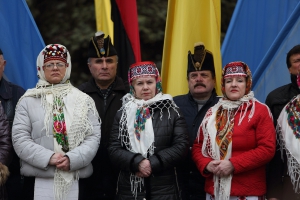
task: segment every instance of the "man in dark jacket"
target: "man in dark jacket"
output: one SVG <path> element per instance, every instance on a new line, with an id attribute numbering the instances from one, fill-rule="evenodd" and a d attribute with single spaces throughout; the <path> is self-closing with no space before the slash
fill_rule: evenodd
<path id="1" fill-rule="evenodd" d="M 270 109 L 272 113 L 275 127 L 277 126 L 277 120 L 281 112 L 284 107 L 293 97 L 297 96 L 300 92 L 297 82 L 297 76 L 300 72 L 300 45 L 296 45 L 289 51 L 286 57 L 286 62 L 291 78 L 291 83 L 287 84 L 276 89 L 269 93 L 266 99 L 266 104 Z M 291 180 L 287 173 L 287 157 L 284 151 L 284 162 L 281 158 L 281 151 L 277 150 L 273 159 L 269 164 L 268 174 L 267 181 L 267 198 L 271 200 L 280 199 L 280 200 L 295 199 L 300 199 L 300 194 L 295 193 Z M 276 148 L 279 149 L 279 146 Z"/>
<path id="2" fill-rule="evenodd" d="M 0 105 L 0 199 L 3 200 L 9 199 L 7 197 L 7 191 L 5 185 L 7 179 L 9 175 L 9 172 L 8 167 L 11 161 L 12 155 L 12 148 L 13 150 L 11 139 L 11 132 L 9 126 L 9 124 L 3 109 L 2 105 Z"/>
<path id="3" fill-rule="evenodd" d="M 25 90 L 21 87 L 10 82 L 9 82 L 3 78 L 3 73 L 5 68 L 6 62 L 4 59 L 3 53 L 0 48 L 0 100 L 7 118 L 9 122 L 10 133 L 11 133 L 12 123 L 14 118 L 16 105 L 19 99 L 25 92 Z M 9 166 L 10 175 L 6 183 L 7 192 L 8 194 L 8 198 L 12 200 L 17 200 L 22 199 L 21 195 L 22 185 L 22 179 L 20 173 L 20 165 L 18 156 L 16 154 L 12 148 L 13 154 L 13 158 L 12 162 Z"/>
<path id="4" fill-rule="evenodd" d="M 116 76 L 118 59 L 116 50 L 112 44 L 109 35 L 105 39 L 102 31 L 95 33 L 95 36 L 91 38 L 89 45 L 88 56 L 88 66 L 93 78 L 79 86 L 79 89 L 93 98 L 101 120 L 101 139 L 100 146 L 96 155 L 92 162 L 93 168 L 93 172 L 92 176 L 86 179 L 80 179 L 79 184 L 79 198 L 83 200 L 88 199 L 90 200 L 95 199 L 105 199 L 109 200 L 114 198 L 116 191 L 117 174 L 115 172 L 109 159 L 107 149 L 112 126 L 115 114 L 122 105 L 121 98 L 129 91 L 128 84 L 125 84 L 121 78 Z"/>
<path id="5" fill-rule="evenodd" d="M 191 149 L 197 135 L 198 129 L 208 109 L 217 103 L 219 99 L 214 88 L 216 83 L 213 56 L 211 52 L 205 49 L 204 43 L 199 42 L 195 44 L 194 50 L 194 54 L 188 53 L 188 62 L 187 77 L 189 90 L 188 94 L 173 97 L 175 102 L 179 107 L 185 118 L 188 128 L 190 149 L 186 161 L 182 163 L 182 165 L 178 166 L 180 172 L 179 175 L 182 188 L 182 198 L 192 200 L 196 199 L 199 200 L 206 200 L 204 188 L 205 179 L 198 170 L 191 157 Z"/>

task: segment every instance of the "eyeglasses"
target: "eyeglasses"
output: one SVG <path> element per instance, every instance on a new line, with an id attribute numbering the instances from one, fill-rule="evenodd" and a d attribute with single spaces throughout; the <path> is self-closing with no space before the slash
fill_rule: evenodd
<path id="1" fill-rule="evenodd" d="M 54 67 L 55 66 L 60 69 L 66 66 L 66 64 L 64 63 L 50 63 L 43 65 L 48 69 L 53 69 Z"/>

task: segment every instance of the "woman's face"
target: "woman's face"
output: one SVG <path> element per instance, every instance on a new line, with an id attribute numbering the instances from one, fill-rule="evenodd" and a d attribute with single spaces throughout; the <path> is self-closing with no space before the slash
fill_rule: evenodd
<path id="1" fill-rule="evenodd" d="M 225 93 L 228 99 L 233 101 L 237 100 L 241 98 L 245 95 L 246 87 L 246 77 L 240 76 L 234 76 L 232 77 L 227 78 L 223 81 L 225 81 Z"/>
<path id="2" fill-rule="evenodd" d="M 132 85 L 134 89 L 135 93 L 135 97 L 138 99 L 148 100 L 154 97 L 156 93 L 156 81 L 155 77 L 147 76 L 149 77 L 141 77 L 133 80 Z"/>
<path id="3" fill-rule="evenodd" d="M 46 62 L 43 66 L 43 68 L 45 76 L 46 81 L 50 83 L 51 84 L 57 84 L 61 82 L 65 75 L 66 71 L 66 67 L 68 67 L 68 65 L 66 63 L 59 60 L 53 60 Z"/>

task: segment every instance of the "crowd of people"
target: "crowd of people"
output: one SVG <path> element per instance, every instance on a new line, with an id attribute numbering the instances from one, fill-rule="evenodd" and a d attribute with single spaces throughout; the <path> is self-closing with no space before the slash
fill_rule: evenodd
<path id="1" fill-rule="evenodd" d="M 300 45 L 296 45 L 287 53 L 286 62 L 291 78 L 291 83 L 278 88 L 268 94 L 265 104 L 256 99 L 252 90 L 252 76 L 249 66 L 241 61 L 233 61 L 224 66 L 220 82 L 222 95 L 217 97 L 215 67 L 213 55 L 202 42 L 195 43 L 193 53 L 189 51 L 187 57 L 187 71 L 188 93 L 173 97 L 163 92 L 159 71 L 154 63 L 150 61 L 137 62 L 129 66 L 127 81 L 117 76 L 118 63 L 118 54 L 109 37 L 101 31 L 94 34 L 89 41 L 87 65 L 91 74 L 91 79 L 77 88 L 71 84 L 70 79 L 72 66 L 71 57 L 67 48 L 61 44 L 50 44 L 45 46 L 37 57 L 36 66 L 38 81 L 35 88 L 26 90 L 6 80 L 2 75 L 6 64 L 4 53 L 0 50 L 0 199 L 7 200 L 45 200 L 49 199 L 64 200 L 111 200 L 115 199 L 154 200 L 283 200 L 300 199 L 300 142 Z"/>

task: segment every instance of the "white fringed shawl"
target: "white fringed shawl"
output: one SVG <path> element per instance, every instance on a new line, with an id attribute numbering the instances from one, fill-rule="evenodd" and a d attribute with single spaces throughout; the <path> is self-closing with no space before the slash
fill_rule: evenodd
<path id="1" fill-rule="evenodd" d="M 154 148 L 155 150 L 154 141 L 154 133 L 152 123 L 152 118 L 153 114 L 152 112 L 150 118 L 146 118 L 145 127 L 140 133 L 140 140 L 137 139 L 134 126 L 136 118 L 137 110 L 143 108 L 143 109 L 153 107 L 160 109 L 160 119 L 162 121 L 163 109 L 167 109 L 169 114 L 168 118 L 170 118 L 170 109 L 173 109 L 179 114 L 176 109 L 177 107 L 172 98 L 169 94 L 165 94 L 159 93 L 154 97 L 146 101 L 137 99 L 132 95 L 128 93 L 123 98 L 123 106 L 119 109 L 123 111 L 121 117 L 119 124 L 119 137 L 121 140 L 122 145 L 124 145 L 128 151 L 135 153 L 139 153 L 146 158 L 154 154 Z M 144 178 L 136 176 L 135 174 L 131 174 L 130 181 L 131 179 L 131 190 L 134 197 L 136 198 L 138 189 L 142 185 L 144 184 Z"/>
<path id="2" fill-rule="evenodd" d="M 52 122 L 53 112 L 53 101 L 54 97 L 56 97 L 63 100 L 65 105 L 63 109 L 64 113 L 69 143 L 69 147 L 70 151 L 82 143 L 86 136 L 92 134 L 93 128 L 91 123 L 88 118 L 88 114 L 89 110 L 99 118 L 95 105 L 92 99 L 87 95 L 83 93 L 73 86 L 68 82 L 64 84 L 51 85 L 50 86 L 48 82 L 40 80 L 38 83 L 36 88 L 27 90 L 20 100 L 25 97 L 33 97 L 41 99 L 41 105 L 45 111 L 44 128 L 48 137 L 52 134 L 52 130 L 49 130 L 49 123 Z M 64 200 L 66 197 L 71 186 L 74 181 L 79 179 L 78 171 L 72 172 L 67 172 L 56 169 L 54 176 L 54 189 L 55 199 L 60 200 Z M 61 149 L 61 147 L 54 137 L 54 152 L 58 153 L 65 154 Z"/>
<path id="3" fill-rule="evenodd" d="M 254 97 L 254 93 L 251 91 L 249 94 L 236 101 L 233 101 L 225 99 L 220 99 L 218 103 L 209 109 L 201 124 L 199 128 L 198 135 L 199 139 L 200 130 L 201 128 L 204 136 L 202 148 L 202 152 L 203 156 L 212 158 L 214 160 L 220 160 L 220 150 L 215 139 L 217 135 L 216 124 L 216 113 L 220 106 L 221 106 L 228 111 L 228 117 L 230 112 L 235 112 L 234 115 L 235 116 L 237 111 L 241 108 L 241 112 L 239 117 L 239 121 L 238 125 L 240 125 L 243 120 L 246 116 L 247 111 L 252 103 L 251 111 L 248 117 L 248 122 L 252 118 L 255 111 L 255 101 L 258 101 Z M 225 177 L 221 177 L 214 175 L 213 179 L 214 181 L 214 190 L 215 200 L 229 200 L 230 196 L 231 185 L 232 175 Z M 227 153 L 225 159 L 226 160 L 230 160 L 232 153 L 232 143 L 230 143 L 228 147 Z M 231 123 L 231 120 L 235 120 L 234 119 L 228 119 L 226 123 Z"/>
<path id="4" fill-rule="evenodd" d="M 297 107 L 292 104 L 298 102 L 299 106 L 300 98 L 300 94 L 294 98 L 283 108 L 277 121 L 277 125 L 276 129 L 278 138 L 277 137 L 277 141 L 280 145 L 280 147 L 282 158 L 284 161 L 283 154 L 283 150 L 285 150 L 287 156 L 287 160 L 288 174 L 290 176 L 294 191 L 299 194 L 300 190 L 300 184 L 299 186 L 300 180 L 300 138 L 296 138 L 295 134 L 300 134 L 300 131 L 298 130 L 299 126 L 295 121 L 300 120 L 300 112 L 296 111 Z M 293 113 L 287 112 L 286 110 L 287 106 L 290 106 L 290 109 L 293 109 Z"/>

